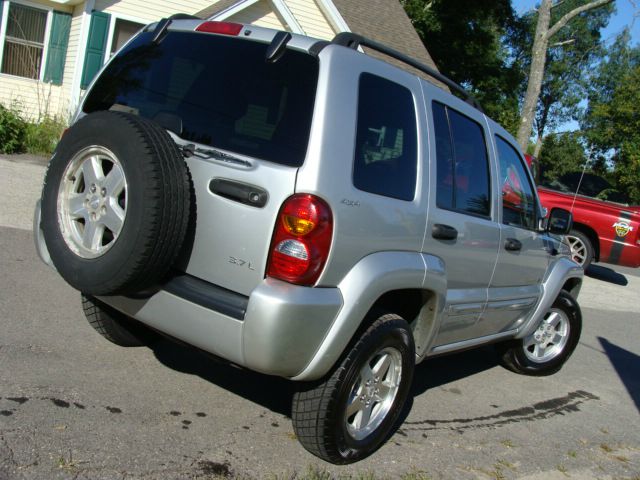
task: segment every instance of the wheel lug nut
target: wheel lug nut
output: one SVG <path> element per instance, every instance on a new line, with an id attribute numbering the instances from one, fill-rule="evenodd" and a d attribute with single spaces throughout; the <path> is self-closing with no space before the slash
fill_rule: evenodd
<path id="1" fill-rule="evenodd" d="M 94 184 L 92 184 L 90 188 L 91 193 L 95 193 L 97 189 L 96 190 L 96 185 Z"/>
<path id="2" fill-rule="evenodd" d="M 107 192 L 106 193 L 106 188 L 102 188 L 101 190 L 101 194 L 104 198 L 105 197 Z"/>

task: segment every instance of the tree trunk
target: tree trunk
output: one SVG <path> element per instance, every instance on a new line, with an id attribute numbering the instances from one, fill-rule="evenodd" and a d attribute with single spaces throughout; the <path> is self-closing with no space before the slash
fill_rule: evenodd
<path id="1" fill-rule="evenodd" d="M 519 128 L 517 134 L 517 140 L 524 152 L 527 148 L 532 129 L 535 112 L 541 89 L 543 79 L 549 40 L 574 17 L 586 11 L 603 6 L 614 0 L 594 0 L 572 10 L 559 19 L 554 25 L 550 27 L 552 0 L 542 0 L 538 12 L 538 19 L 532 51 L 532 58 L 527 88 L 522 110 Z"/>
<path id="2" fill-rule="evenodd" d="M 544 138 L 540 135 L 538 135 L 534 150 L 533 155 L 535 158 L 539 158 L 540 154 L 543 144 Z"/>
<path id="3" fill-rule="evenodd" d="M 551 15 L 552 0 L 543 0 L 538 10 L 538 18 L 532 50 L 532 58 L 528 81 L 527 89 L 522 109 L 520 123 L 517 135 L 517 140 L 520 145 L 522 150 L 526 151 L 531 133 L 536 108 L 541 89 L 542 84 L 547 53 L 548 41 L 547 34 L 549 30 Z"/>

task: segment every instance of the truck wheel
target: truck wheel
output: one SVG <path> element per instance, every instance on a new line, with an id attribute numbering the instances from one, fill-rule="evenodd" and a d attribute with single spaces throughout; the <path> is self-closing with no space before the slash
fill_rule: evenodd
<path id="1" fill-rule="evenodd" d="M 119 346 L 126 347 L 136 347 L 146 345 L 153 342 L 158 338 L 158 334 L 137 321 L 132 319 L 92 297 L 82 294 L 82 305 L 85 316 L 90 324 L 98 333 L 111 342 Z"/>
<path id="2" fill-rule="evenodd" d="M 527 337 L 497 345 L 503 366 L 517 373 L 536 376 L 550 375 L 557 372 L 570 356 L 576 347 L 580 338 L 582 321 L 581 312 L 578 304 L 572 296 L 565 291 L 561 291 L 537 329 Z"/>
<path id="3" fill-rule="evenodd" d="M 569 245 L 571 252 L 571 258 L 586 270 L 593 260 L 594 256 L 594 249 L 589 238 L 585 234 L 578 230 L 572 230 L 565 237 Z"/>
<path id="4" fill-rule="evenodd" d="M 41 225 L 49 254 L 58 272 L 74 288 L 92 295 L 128 294 L 146 289 L 160 282 L 177 257 L 185 237 L 190 214 L 190 187 L 187 167 L 179 150 L 167 132 L 149 120 L 130 114 L 102 111 L 83 117 L 63 136 L 49 164 L 43 189 Z"/>
<path id="5" fill-rule="evenodd" d="M 394 427 L 408 396 L 414 371 L 415 349 L 412 334 L 406 321 L 394 313 L 380 316 L 365 332 L 330 376 L 323 381 L 294 394 L 292 410 L 293 427 L 299 441 L 311 453 L 331 463 L 346 464 L 358 461 L 375 451 L 387 438 Z"/>

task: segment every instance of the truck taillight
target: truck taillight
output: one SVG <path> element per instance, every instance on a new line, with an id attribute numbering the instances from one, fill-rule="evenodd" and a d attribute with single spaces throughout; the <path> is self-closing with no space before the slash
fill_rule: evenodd
<path id="1" fill-rule="evenodd" d="M 233 36 L 237 36 L 243 28 L 242 24 L 228 22 L 210 21 L 206 21 L 197 26 L 195 30 L 199 32 L 213 33 Z"/>
<path id="2" fill-rule="evenodd" d="M 269 259 L 267 265 L 267 276 L 275 278 L 299 285 L 313 285 L 319 277 L 328 257 L 332 238 L 333 222 L 331 211 L 327 203 L 314 195 L 306 194 L 297 194 L 288 198 L 283 205 L 278 216 L 271 245 Z"/>

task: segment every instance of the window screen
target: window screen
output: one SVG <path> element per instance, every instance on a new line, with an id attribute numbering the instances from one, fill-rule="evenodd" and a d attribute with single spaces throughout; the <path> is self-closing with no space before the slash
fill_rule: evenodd
<path id="1" fill-rule="evenodd" d="M 436 203 L 439 208 L 458 211 L 475 215 L 490 216 L 490 196 L 489 167 L 484 135 L 482 127 L 475 121 L 440 103 L 433 101 L 433 111 L 436 146 L 437 172 Z"/>
<path id="2" fill-rule="evenodd" d="M 41 70 L 47 15 L 47 11 L 21 5 L 11 2 L 9 5 L 1 73 L 34 79 L 39 79 Z M 3 7 L 0 1 L 0 9 Z"/>
<path id="3" fill-rule="evenodd" d="M 114 54 L 118 50 L 132 37 L 141 29 L 144 25 L 133 22 L 120 19 L 116 19 L 112 40 L 111 49 L 111 54 Z"/>
<path id="4" fill-rule="evenodd" d="M 377 76 L 365 73 L 361 75 L 359 85 L 357 128 L 353 180 L 355 187 L 361 190 L 389 197 L 410 201 L 414 199 L 417 173 L 417 136 L 416 113 L 412 94 L 407 88 Z"/>

